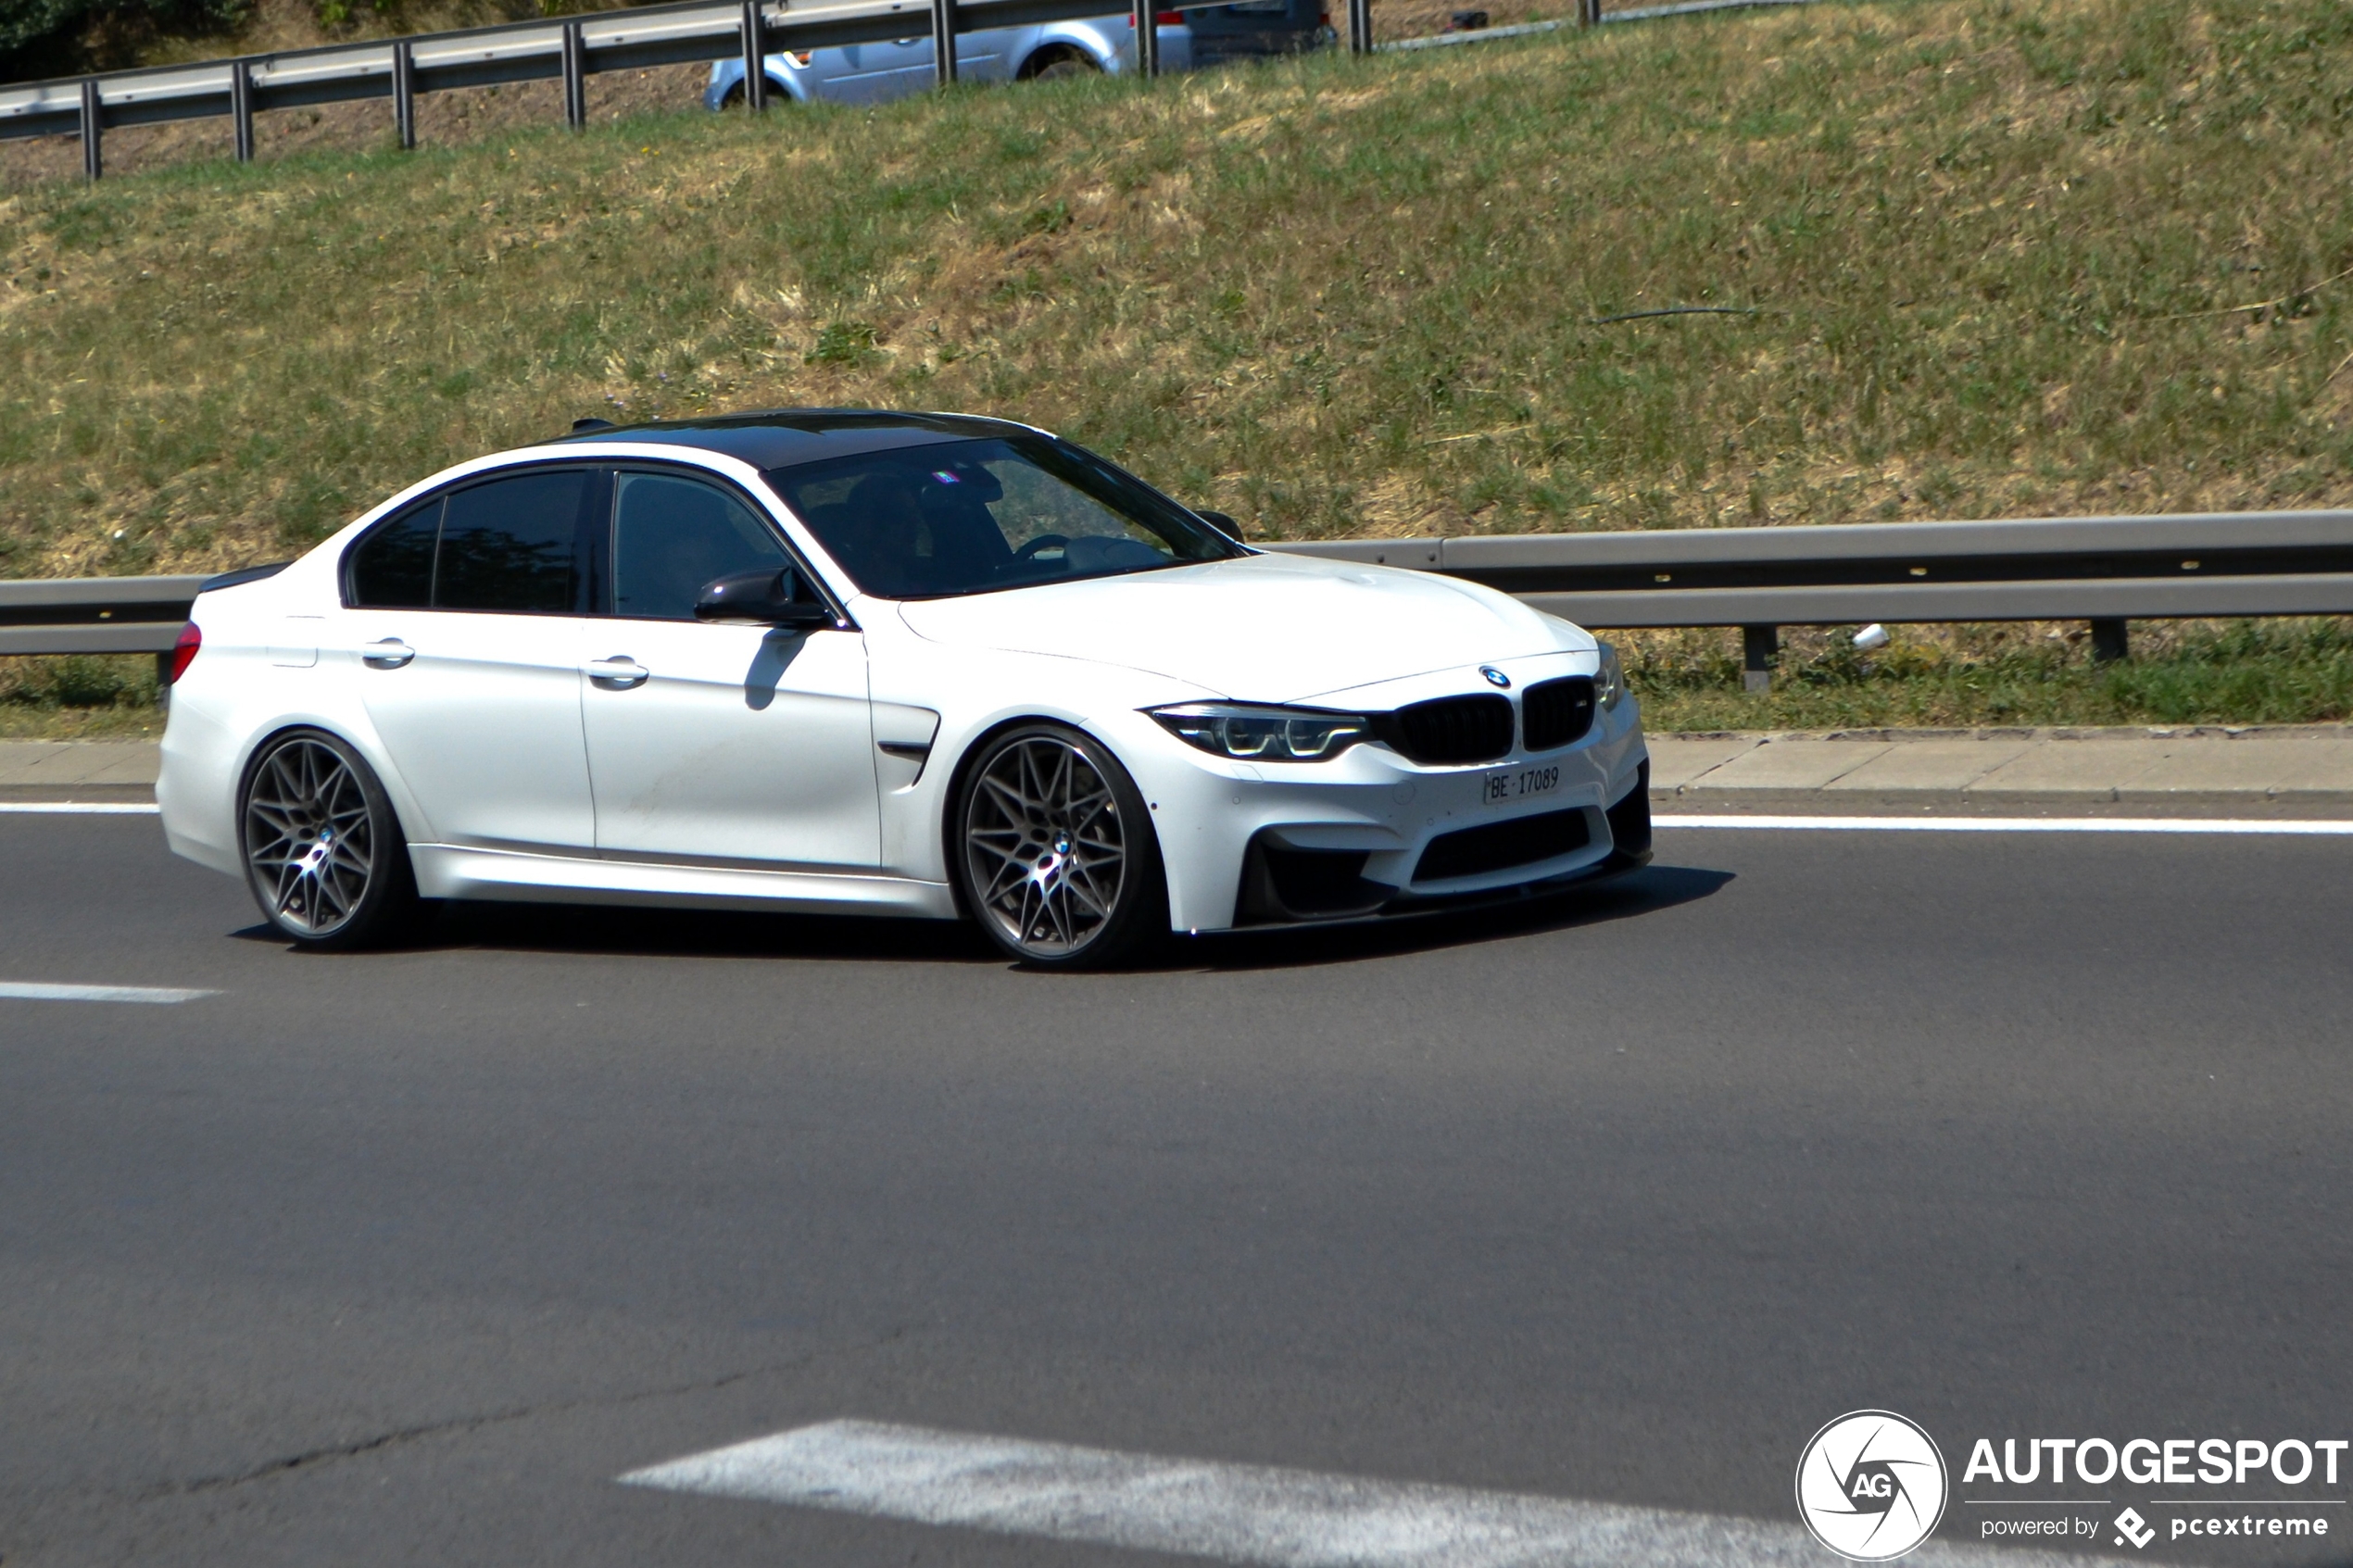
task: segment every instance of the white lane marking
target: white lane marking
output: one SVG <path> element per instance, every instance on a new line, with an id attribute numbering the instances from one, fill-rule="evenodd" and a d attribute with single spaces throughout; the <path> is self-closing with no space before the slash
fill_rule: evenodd
<path id="1" fill-rule="evenodd" d="M 155 803 L 64 802 L 0 802 L 0 814 L 159 815 L 160 806 Z"/>
<path id="2" fill-rule="evenodd" d="M 2353 821 L 2259 819 L 1940 817 L 1759 815 L 1657 815 L 1653 823 L 1659 828 L 2016 833 L 2071 833 L 2353 835 Z"/>
<path id="3" fill-rule="evenodd" d="M 1277 1468 L 1172 1458 L 879 1423 L 838 1421 L 801 1428 L 634 1472 L 618 1478 L 628 1485 L 753 1500 L 1280 1568 L 1815 1568 L 1837 1562 L 1798 1525 Z M 2087 1564 L 2103 1561 L 1931 1543 L 1906 1560 L 1919 1568 Z"/>
<path id="4" fill-rule="evenodd" d="M 217 991 L 208 989 L 0 982 L 0 999 L 163 1004 L 182 1003 L 217 995 Z"/>

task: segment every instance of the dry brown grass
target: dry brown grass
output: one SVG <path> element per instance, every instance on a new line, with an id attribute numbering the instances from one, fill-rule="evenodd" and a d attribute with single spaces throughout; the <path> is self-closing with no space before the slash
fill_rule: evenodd
<path id="1" fill-rule="evenodd" d="M 0 562 L 16 575 L 216 566 L 284 553 L 441 463 L 559 431 L 582 412 L 646 416 L 777 404 L 858 403 L 991 409 L 1062 429 L 1267 536 L 1508 531 L 2341 503 L 2353 498 L 2353 212 L 2341 169 L 2353 80 L 2353 15 L 2329 0 L 1919 0 L 1714 18 L 1360 61 L 1325 57 L 1179 81 L 963 91 L 877 111 L 632 120 L 576 136 L 533 127 L 409 156 L 308 150 L 246 169 L 218 162 L 0 196 Z M 1595 324 L 1595 318 L 1680 303 L 1757 312 Z"/>

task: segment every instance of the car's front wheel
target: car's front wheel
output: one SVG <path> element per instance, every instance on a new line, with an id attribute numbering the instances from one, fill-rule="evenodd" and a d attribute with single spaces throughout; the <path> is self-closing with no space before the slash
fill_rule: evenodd
<path id="1" fill-rule="evenodd" d="M 304 729 L 283 734 L 267 744 L 250 767 L 240 803 L 241 835 L 249 884 L 268 921 L 284 936 L 307 949 L 333 950 L 363 946 L 396 934 L 415 909 L 416 890 L 403 834 L 381 784 L 367 764 L 346 743 L 322 731 Z"/>
<path id="2" fill-rule="evenodd" d="M 988 740 L 967 771 L 956 804 L 955 865 L 966 908 L 1000 948 L 1025 964 L 1044 968 L 1096 968 L 1132 957 L 1167 930 L 1167 899 L 1159 852 L 1148 809 L 1126 771 L 1100 741 L 1064 725 L 1041 722 L 1015 727 Z"/>

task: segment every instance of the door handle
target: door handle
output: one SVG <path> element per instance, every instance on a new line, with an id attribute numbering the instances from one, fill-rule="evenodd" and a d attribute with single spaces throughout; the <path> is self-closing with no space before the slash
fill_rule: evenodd
<path id="1" fill-rule="evenodd" d="M 617 690 L 632 689 L 646 683 L 649 679 L 650 671 L 627 656 L 613 656 L 609 658 L 589 662 L 582 667 L 594 684 L 605 689 Z"/>
<path id="2" fill-rule="evenodd" d="M 398 669 L 412 661 L 416 656 L 414 648 L 396 637 L 388 637 L 362 646 L 361 653 L 363 663 L 371 668 L 387 670 Z"/>

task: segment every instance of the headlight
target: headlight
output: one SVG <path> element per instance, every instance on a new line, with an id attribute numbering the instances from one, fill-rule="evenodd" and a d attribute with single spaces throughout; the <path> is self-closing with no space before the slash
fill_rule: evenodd
<path id="1" fill-rule="evenodd" d="M 1625 682 L 1619 658 L 1614 647 L 1606 643 L 1598 644 L 1599 663 L 1594 679 L 1598 705 L 1604 710 L 1616 709 L 1625 693 Z"/>
<path id="2" fill-rule="evenodd" d="M 1331 757 L 1369 735 L 1369 721 L 1361 715 L 1293 708 L 1198 702 L 1146 711 L 1176 736 L 1202 751 L 1226 758 L 1283 761 L 1321 759 Z"/>

